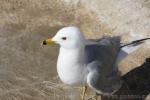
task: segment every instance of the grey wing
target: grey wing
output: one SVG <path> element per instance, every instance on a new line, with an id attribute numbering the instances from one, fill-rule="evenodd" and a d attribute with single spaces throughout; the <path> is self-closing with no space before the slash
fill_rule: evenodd
<path id="1" fill-rule="evenodd" d="M 100 61 L 104 64 L 106 65 L 104 66 L 109 66 L 114 67 L 113 65 L 115 64 L 116 58 L 120 49 L 120 40 L 116 39 L 116 37 L 113 38 L 109 37 L 108 38 L 104 38 L 99 40 L 100 41 L 95 41 L 96 43 L 91 44 L 91 43 L 87 45 L 86 45 L 85 49 L 86 55 L 86 63 L 89 63 L 96 60 Z M 93 40 L 92 41 L 93 43 Z"/>
<path id="2" fill-rule="evenodd" d="M 87 45 L 86 48 L 86 52 L 87 66 L 89 73 L 87 77 L 87 82 L 89 86 L 97 92 L 103 94 L 111 94 L 120 88 L 121 84 L 121 81 L 119 76 L 117 72 L 117 68 L 115 66 L 116 58 L 119 51 L 119 44 L 117 47 L 116 43 L 115 45 L 111 39 L 101 39 L 103 40 L 99 41 L 98 46 L 97 44 L 93 45 Z"/>
<path id="3" fill-rule="evenodd" d="M 115 93 L 122 85 L 122 81 L 121 81 L 120 77 L 116 71 L 115 70 L 113 74 L 106 75 L 106 76 L 102 74 L 106 74 L 102 71 L 100 71 L 100 67 L 101 68 L 106 66 L 102 66 L 101 63 L 97 62 L 99 61 L 94 61 L 88 65 L 89 74 L 87 76 L 87 83 L 89 86 L 91 88 L 96 92 L 100 94 L 108 95 L 111 94 Z"/>

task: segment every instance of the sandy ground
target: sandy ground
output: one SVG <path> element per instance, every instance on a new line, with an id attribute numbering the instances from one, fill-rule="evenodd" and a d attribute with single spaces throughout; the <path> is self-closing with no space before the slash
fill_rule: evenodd
<path id="1" fill-rule="evenodd" d="M 137 36 L 149 36 L 150 31 L 147 27 L 142 29 L 140 30 L 144 30 L 142 34 L 132 34 L 123 29 L 118 31 L 118 27 L 114 28 L 117 22 L 113 24 L 106 22 L 110 20 L 106 15 L 101 14 L 105 12 L 96 13 L 101 10 L 99 7 L 99 9 L 95 7 L 96 10 L 89 6 L 90 2 L 85 3 L 85 0 L 80 0 L 84 2 L 68 0 L 0 0 L 0 100 L 71 100 L 78 100 L 80 97 L 80 88 L 76 87 L 72 87 L 62 84 L 57 75 L 56 70 L 56 63 L 58 52 L 59 47 L 54 45 L 55 46 L 49 46 L 43 47 L 40 45 L 42 40 L 48 37 L 52 37 L 56 32 L 56 31 L 62 27 L 70 25 L 75 25 L 81 28 L 81 29 L 87 38 L 99 38 L 105 35 L 113 36 L 118 35 L 122 35 L 122 42 L 128 42 L 132 40 L 132 35 Z M 124 74 L 135 67 L 143 62 L 145 58 L 150 56 L 149 47 L 148 43 L 144 47 L 133 54 L 122 62 L 119 68 L 123 75 Z M 148 0 L 144 2 L 140 2 L 140 0 L 139 1 L 142 5 L 146 7 L 144 11 L 150 8 Z M 88 92 L 87 99 L 92 97 L 93 92 L 89 89 Z M 131 22 L 128 22 L 129 25 L 133 23 L 131 18 Z M 121 28 L 125 24 L 119 24 Z M 92 6 L 96 1 L 96 0 L 93 0 Z M 112 9 L 112 17 L 114 17 L 113 13 L 114 11 Z M 125 23 L 122 18 L 120 22 Z M 101 18 L 101 16 L 106 16 L 105 18 Z M 100 3 L 105 0 L 98 1 Z M 106 5 L 104 1 L 103 7 Z M 112 2 L 106 2 L 109 4 Z M 144 16 L 139 17 L 139 19 Z M 135 27 L 137 25 L 132 25 Z"/>

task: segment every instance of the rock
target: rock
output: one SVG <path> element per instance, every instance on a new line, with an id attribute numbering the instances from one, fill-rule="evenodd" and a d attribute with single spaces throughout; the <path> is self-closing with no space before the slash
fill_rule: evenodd
<path id="1" fill-rule="evenodd" d="M 126 43 L 134 40 L 146 37 L 150 37 L 150 4 L 149 0 L 110 0 L 47 0 L 0 0 L 0 53 L 1 57 L 0 62 L 0 98 L 3 100 L 9 100 L 13 99 L 18 100 L 22 99 L 39 100 L 43 99 L 48 100 L 50 98 L 54 99 L 55 95 L 59 98 L 59 96 L 66 98 L 70 98 L 79 97 L 78 89 L 65 88 L 62 93 L 60 86 L 56 85 L 58 89 L 52 88 L 58 92 L 54 92 L 47 90 L 45 85 L 38 85 L 46 81 L 51 81 L 57 84 L 62 84 L 58 81 L 58 78 L 54 79 L 57 75 L 56 70 L 56 62 L 58 51 L 58 46 L 46 47 L 41 47 L 40 42 L 44 39 L 48 37 L 52 37 L 56 32 L 56 31 L 62 27 L 70 25 L 75 25 L 81 28 L 87 38 L 99 38 L 105 35 L 113 36 L 120 35 L 122 38 L 122 42 Z M 128 57 L 121 63 L 119 68 L 122 74 L 123 75 L 143 63 L 145 58 L 150 57 L 149 46 L 148 41 L 143 48 L 132 54 Z M 71 92 L 77 95 L 74 96 L 70 95 Z M 67 94 L 67 96 L 63 95 Z"/>

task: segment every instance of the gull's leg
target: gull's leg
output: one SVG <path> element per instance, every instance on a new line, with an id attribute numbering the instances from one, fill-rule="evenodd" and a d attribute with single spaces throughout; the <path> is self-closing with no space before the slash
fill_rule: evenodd
<path id="1" fill-rule="evenodd" d="M 85 96 L 87 88 L 87 86 L 84 86 L 82 89 L 82 95 L 81 100 L 85 100 Z"/>

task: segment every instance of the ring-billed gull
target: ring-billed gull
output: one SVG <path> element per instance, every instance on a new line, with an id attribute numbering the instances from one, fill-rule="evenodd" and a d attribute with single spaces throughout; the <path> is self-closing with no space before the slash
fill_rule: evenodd
<path id="1" fill-rule="evenodd" d="M 60 45 L 59 56 L 58 55 L 57 66 L 57 71 L 60 78 L 64 83 L 75 86 L 87 86 L 87 85 L 91 88 L 97 93 L 102 94 L 112 94 L 116 91 L 121 87 L 122 82 L 119 75 L 118 74 L 117 67 L 116 67 L 118 62 L 119 62 L 124 58 L 130 53 L 134 51 L 138 48 L 141 43 L 142 45 L 141 41 L 138 41 L 134 43 L 132 43 L 121 48 L 120 41 L 121 40 L 115 37 L 107 37 L 97 40 L 86 40 L 84 36 L 78 27 L 72 27 L 74 26 L 70 27 L 65 27 L 59 30 L 53 38 L 51 39 L 44 40 L 42 44 L 44 45 L 51 44 L 55 43 Z M 83 96 L 82 99 L 84 99 L 85 92 L 83 92 Z"/>

